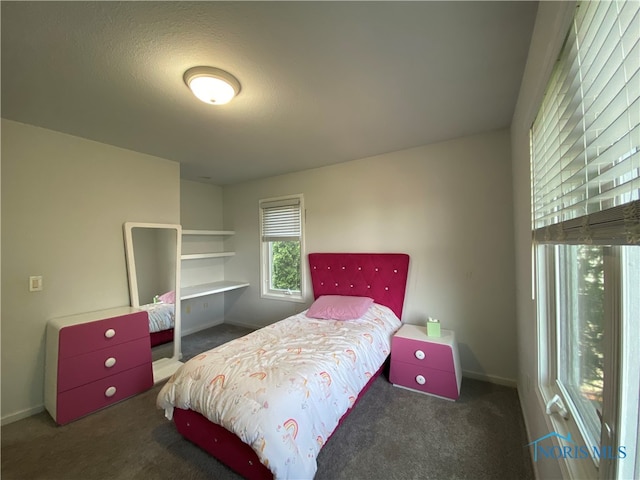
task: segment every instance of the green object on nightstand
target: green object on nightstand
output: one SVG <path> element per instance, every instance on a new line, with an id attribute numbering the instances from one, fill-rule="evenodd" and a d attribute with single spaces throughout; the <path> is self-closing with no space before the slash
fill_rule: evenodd
<path id="1" fill-rule="evenodd" d="M 427 336 L 432 337 L 440 337 L 441 335 L 440 323 L 439 320 L 429 317 L 428 321 L 427 322 Z"/>

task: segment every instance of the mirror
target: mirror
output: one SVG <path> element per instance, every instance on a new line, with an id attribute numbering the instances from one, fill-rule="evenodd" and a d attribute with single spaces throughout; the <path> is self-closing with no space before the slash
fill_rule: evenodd
<path id="1" fill-rule="evenodd" d="M 180 279 L 180 263 L 182 231 L 180 225 L 126 222 L 124 226 L 127 266 L 131 306 L 148 311 L 153 362 L 154 382 L 157 383 L 171 376 L 181 364 Z"/>

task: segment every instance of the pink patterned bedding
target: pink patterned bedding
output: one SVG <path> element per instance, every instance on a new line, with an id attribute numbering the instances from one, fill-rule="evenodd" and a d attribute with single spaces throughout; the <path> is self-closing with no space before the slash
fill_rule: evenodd
<path id="1" fill-rule="evenodd" d="M 149 329 L 150 333 L 154 333 L 174 328 L 175 320 L 175 305 L 167 303 L 152 303 L 150 304 L 142 305 L 138 308 L 147 311 L 149 320 Z"/>
<path id="2" fill-rule="evenodd" d="M 308 318 L 303 312 L 197 356 L 182 366 L 160 391 L 157 401 L 158 407 L 164 409 L 167 418 L 171 419 L 174 407 L 196 411 L 235 434 L 254 449 L 260 459 L 273 473 L 275 478 L 313 478 L 317 468 L 316 458 L 322 446 L 373 374 L 379 369 L 389 354 L 392 334 L 401 326 L 400 319 L 387 307 L 375 303 L 361 319 L 346 321 L 325 320 Z"/>

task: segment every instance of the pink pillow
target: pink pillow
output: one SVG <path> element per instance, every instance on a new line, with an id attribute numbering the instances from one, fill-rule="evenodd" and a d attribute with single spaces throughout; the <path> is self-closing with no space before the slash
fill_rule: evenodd
<path id="1" fill-rule="evenodd" d="M 357 319 L 363 316 L 373 303 L 373 299 L 368 297 L 347 296 L 333 295 L 323 295 L 316 300 L 307 311 L 306 316 L 311 318 L 341 320 L 346 320 Z"/>
<path id="2" fill-rule="evenodd" d="M 159 300 L 163 303 L 171 304 L 175 304 L 175 291 L 171 291 L 159 296 Z"/>

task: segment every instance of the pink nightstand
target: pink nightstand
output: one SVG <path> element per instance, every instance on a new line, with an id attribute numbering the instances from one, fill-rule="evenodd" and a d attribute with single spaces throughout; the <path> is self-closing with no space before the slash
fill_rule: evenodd
<path id="1" fill-rule="evenodd" d="M 441 329 L 441 337 L 427 337 L 425 326 L 405 324 L 397 331 L 392 340 L 391 355 L 390 382 L 396 386 L 432 395 L 451 400 L 455 400 L 460 396 L 461 372 L 457 344 L 454 331 Z"/>
<path id="2" fill-rule="evenodd" d="M 147 312 L 128 307 L 111 309 L 52 319 L 47 324 L 45 375 L 45 406 L 55 421 L 62 425 L 153 387 L 153 377 L 148 316 Z"/>

